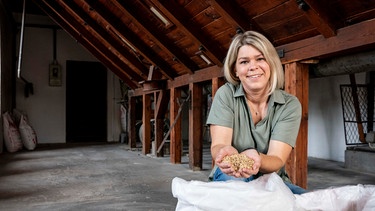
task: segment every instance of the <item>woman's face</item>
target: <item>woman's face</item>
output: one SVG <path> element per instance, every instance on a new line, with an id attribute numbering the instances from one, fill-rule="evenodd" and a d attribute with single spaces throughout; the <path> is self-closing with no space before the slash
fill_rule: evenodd
<path id="1" fill-rule="evenodd" d="M 270 67 L 262 53 L 252 46 L 250 45 L 245 45 L 241 47 L 238 52 L 238 55 L 235 66 L 236 75 L 240 80 L 246 93 L 250 91 L 253 92 L 265 91 L 268 87 L 268 83 L 270 78 Z"/>

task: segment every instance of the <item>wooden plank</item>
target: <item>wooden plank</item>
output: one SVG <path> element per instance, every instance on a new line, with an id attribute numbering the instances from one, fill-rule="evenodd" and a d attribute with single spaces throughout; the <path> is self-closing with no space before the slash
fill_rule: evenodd
<path id="1" fill-rule="evenodd" d="M 359 102 L 357 90 L 357 86 L 355 76 L 354 74 L 349 74 L 351 84 L 351 88 L 352 92 L 353 103 L 355 114 L 358 132 L 359 139 L 362 143 L 366 143 L 364 131 L 362 123 L 361 112 L 359 104 Z"/>
<path id="2" fill-rule="evenodd" d="M 179 164 L 181 163 L 182 149 L 182 137 L 181 122 L 181 118 L 178 118 L 173 127 L 170 133 L 170 162 L 172 163 Z M 171 88 L 170 91 L 170 124 L 171 126 L 178 115 L 179 104 L 178 102 L 181 98 L 181 91 L 175 88 Z"/>
<path id="3" fill-rule="evenodd" d="M 195 72 L 194 74 L 187 74 L 177 77 L 172 81 L 169 80 L 167 83 L 167 89 L 174 87 L 180 87 L 188 85 L 191 83 L 196 83 L 200 82 L 209 81 L 213 78 L 218 77 L 222 77 L 223 75 L 222 68 L 218 66 L 213 66 Z"/>
<path id="4" fill-rule="evenodd" d="M 211 90 L 212 100 L 210 101 L 213 101 L 216 93 L 219 88 L 223 85 L 224 85 L 226 81 L 225 80 L 223 77 L 214 77 L 216 78 L 212 78 L 212 92 Z M 213 161 L 212 159 L 212 167 L 214 167 L 215 163 L 214 159 Z"/>
<path id="5" fill-rule="evenodd" d="M 222 61 L 225 56 L 225 50 L 215 43 L 214 40 L 209 39 L 209 36 L 205 36 L 201 29 L 189 19 L 190 15 L 184 8 L 174 1 L 161 0 L 157 1 L 155 0 L 151 0 L 161 11 L 164 14 L 187 36 L 195 43 L 200 43 L 206 49 L 205 53 L 211 60 L 214 64 L 222 65 Z"/>
<path id="6" fill-rule="evenodd" d="M 108 12 L 103 9 L 106 7 L 102 7 L 96 6 L 95 10 L 100 16 L 105 17 L 106 22 L 112 26 L 113 30 L 116 30 L 119 35 L 120 35 L 130 43 L 131 43 L 134 48 L 136 48 L 139 53 L 144 57 L 148 59 L 154 65 L 159 67 L 159 69 L 167 78 L 172 79 L 177 75 L 167 62 L 151 49 L 139 36 L 139 35 L 134 32 L 130 29 L 128 25 L 124 24 L 119 17 L 112 13 Z M 92 7 L 97 4 L 91 3 Z"/>
<path id="7" fill-rule="evenodd" d="M 337 36 L 331 37 L 326 39 L 321 35 L 288 44 L 275 47 L 279 51 L 284 50 L 284 57 L 281 59 L 284 64 L 296 61 L 320 57 L 325 57 L 336 54 L 340 52 L 361 48 L 365 49 L 375 45 L 375 19 L 373 19 L 350 26 L 337 30 Z"/>
<path id="8" fill-rule="evenodd" d="M 154 135 L 155 139 L 156 149 L 159 149 L 160 145 L 161 145 L 164 138 L 164 121 L 166 112 L 168 109 L 168 104 L 170 99 L 169 96 L 169 91 L 163 90 L 158 91 L 160 92 L 156 92 L 154 93 L 155 109 L 154 108 L 155 126 Z M 156 153 L 157 157 L 161 157 L 164 156 L 163 150 L 162 150 L 158 153 Z"/>
<path id="9" fill-rule="evenodd" d="M 215 95 L 217 91 L 221 86 L 225 84 L 225 79 L 222 77 L 214 77 L 216 78 L 212 78 L 212 100 L 213 100 Z"/>
<path id="10" fill-rule="evenodd" d="M 309 20 L 317 29 L 324 37 L 328 38 L 336 35 L 336 27 L 330 16 L 332 13 L 330 10 L 329 12 L 325 2 L 321 1 L 309 0 L 304 0 L 304 1 L 309 7 L 305 12 L 305 14 Z"/>
<path id="11" fill-rule="evenodd" d="M 153 42 L 155 42 L 163 51 L 167 52 L 172 55 L 178 60 L 179 60 L 186 70 L 187 69 L 191 73 L 199 68 L 189 57 L 182 53 L 180 49 L 163 33 L 154 33 L 160 30 L 157 25 L 153 23 L 147 18 L 143 16 L 137 7 L 134 8 L 130 2 L 131 1 L 115 1 L 115 4 L 121 4 L 124 11 L 128 16 L 132 17 L 133 21 L 146 33 L 148 37 L 152 38 Z"/>
<path id="12" fill-rule="evenodd" d="M 224 0 L 209 0 L 208 2 L 222 15 L 229 24 L 236 28 L 238 27 L 238 28 L 242 29 L 242 31 L 254 30 L 259 32 L 263 34 L 266 34 L 263 30 L 256 22 L 252 20 L 252 17 L 249 19 L 245 11 L 241 6 L 230 1 Z M 249 21 L 250 20 L 250 24 Z"/>
<path id="13" fill-rule="evenodd" d="M 107 45 L 106 48 L 111 49 L 116 56 L 114 57 L 113 61 L 121 66 L 124 64 L 132 69 L 132 71 L 126 71 L 130 78 L 137 81 L 144 80 L 148 77 L 143 73 L 147 70 L 139 61 L 135 59 L 134 55 L 130 54 L 126 49 L 122 47 L 120 42 L 117 39 L 117 41 L 94 20 L 80 7 L 71 1 L 63 2 L 65 6 L 69 8 L 81 19 L 82 25 L 86 24 L 86 30 L 90 33 L 95 34 L 99 37 L 98 41 L 94 42 L 96 46 L 100 44 L 98 43 L 103 43 L 103 45 Z M 117 57 L 123 57 L 121 58 Z"/>
<path id="14" fill-rule="evenodd" d="M 47 2 L 40 0 L 34 0 L 35 3 L 47 14 L 57 23 L 73 37 L 87 49 L 102 62 L 112 71 L 120 78 L 126 82 L 132 89 L 139 87 L 138 83 L 129 77 L 127 73 L 118 65 L 113 62 L 115 55 L 114 57 L 110 51 L 109 53 L 104 45 L 94 45 L 96 38 L 92 34 L 87 32 L 78 22 L 65 11 L 61 7 L 60 5 L 55 2 Z M 76 27 L 72 27 L 75 23 Z"/>
<path id="15" fill-rule="evenodd" d="M 143 135 L 142 144 L 142 152 L 143 154 L 147 154 L 150 153 L 151 145 L 151 127 L 150 123 L 151 117 L 151 96 L 148 94 L 144 94 L 143 97 L 143 114 L 142 118 L 143 126 L 142 131 Z"/>
<path id="16" fill-rule="evenodd" d="M 302 107 L 302 117 L 299 131 L 295 147 L 292 152 L 288 160 L 286 165 L 286 169 L 289 175 L 292 182 L 297 185 L 303 188 L 307 188 L 307 162 L 308 128 L 308 96 L 309 90 L 308 86 L 309 80 L 309 69 L 307 64 L 303 64 L 294 62 L 285 65 L 285 90 L 290 93 L 294 95 L 298 98 L 301 103 Z"/>
<path id="17" fill-rule="evenodd" d="M 202 131 L 203 127 L 202 120 L 202 86 L 197 83 L 189 84 L 190 99 L 189 118 L 189 166 L 193 171 L 197 171 L 202 169 L 203 145 L 203 136 Z"/>
<path id="18" fill-rule="evenodd" d="M 128 127 L 128 137 L 129 137 L 128 141 L 130 148 L 136 148 L 136 109 L 136 97 L 129 96 L 129 100 L 128 101 L 129 105 L 129 109 L 128 122 L 129 122 Z"/>

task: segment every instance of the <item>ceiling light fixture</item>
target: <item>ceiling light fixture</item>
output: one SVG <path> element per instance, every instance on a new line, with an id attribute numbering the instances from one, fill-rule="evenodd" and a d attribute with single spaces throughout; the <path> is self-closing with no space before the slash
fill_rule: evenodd
<path id="1" fill-rule="evenodd" d="M 153 13 L 155 15 L 163 22 L 166 27 L 170 25 L 170 23 L 167 19 L 167 18 L 164 17 L 156 8 L 152 6 L 151 8 L 150 6 L 150 9 Z"/>
<path id="2" fill-rule="evenodd" d="M 208 65 L 212 64 L 211 60 L 205 55 L 203 51 L 200 51 L 196 52 L 196 55 L 199 55 L 200 58 L 204 60 L 207 64 Z"/>
<path id="3" fill-rule="evenodd" d="M 200 54 L 200 56 L 208 65 L 212 63 L 204 54 Z"/>
<path id="4" fill-rule="evenodd" d="M 122 36 L 116 31 L 111 28 L 112 27 L 107 26 L 107 30 L 108 29 L 113 33 L 123 42 L 130 48 L 135 52 L 137 52 L 137 51 L 134 46 L 130 44 L 127 40 L 122 37 L 124 36 Z"/>

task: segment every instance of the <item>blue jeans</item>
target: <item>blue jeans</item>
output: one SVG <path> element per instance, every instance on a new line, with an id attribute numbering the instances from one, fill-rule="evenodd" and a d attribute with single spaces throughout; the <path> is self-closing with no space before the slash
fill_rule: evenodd
<path id="1" fill-rule="evenodd" d="M 226 174 L 221 171 L 220 168 L 217 168 L 213 176 L 213 181 L 220 181 L 235 180 L 247 182 L 254 180 L 254 176 L 252 176 L 248 178 L 237 178 Z M 294 194 L 302 194 L 307 192 L 306 190 L 298 186 L 288 182 L 284 181 L 284 182 L 292 192 Z"/>

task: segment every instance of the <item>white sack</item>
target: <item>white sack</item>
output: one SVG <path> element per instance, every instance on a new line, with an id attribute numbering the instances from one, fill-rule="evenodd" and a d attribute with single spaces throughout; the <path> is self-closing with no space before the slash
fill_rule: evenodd
<path id="1" fill-rule="evenodd" d="M 22 142 L 25 148 L 29 150 L 33 150 L 36 148 L 37 142 L 37 137 L 34 129 L 29 124 L 25 115 L 21 115 L 20 123 L 19 125 L 19 129 L 21 137 Z"/>
<path id="2" fill-rule="evenodd" d="M 310 192 L 300 195 L 295 195 L 296 199 L 296 205 L 306 210 L 340 211 L 375 211 L 375 185 L 360 185 L 355 186 L 354 185 L 338 187 L 334 187 Z"/>
<path id="3" fill-rule="evenodd" d="M 293 194 L 276 173 L 272 173 L 263 176 L 251 182 L 236 181 L 214 182 L 210 182 L 192 181 L 188 182 L 182 179 L 177 177 L 172 180 L 172 192 L 174 197 L 179 199 L 176 207 L 176 211 L 189 211 L 193 210 L 198 211 L 204 211 L 213 210 L 217 211 L 222 210 L 228 211 L 233 210 L 239 211 L 250 210 L 278 211 L 283 210 L 283 211 L 294 210 L 295 198 Z"/>
<path id="4" fill-rule="evenodd" d="M 248 183 L 239 181 L 213 182 L 191 181 L 189 182 L 177 177 L 172 180 L 172 192 L 174 197 L 178 199 L 176 211 L 189 211 L 193 210 L 197 211 L 226 210 L 239 210 L 243 211 L 250 210 L 259 211 L 281 210 L 285 211 L 289 210 L 298 211 L 306 210 L 313 211 L 375 211 L 375 185 L 351 185 L 340 187 L 333 187 L 325 189 L 317 190 L 299 195 L 293 194 L 276 173 L 272 173 L 261 177 Z"/>
<path id="5" fill-rule="evenodd" d="M 120 105 L 120 109 L 121 113 L 120 117 L 121 121 L 121 126 L 122 132 L 127 132 L 127 118 L 126 114 L 127 112 L 126 108 L 122 105 Z"/>
<path id="6" fill-rule="evenodd" d="M 5 112 L 2 116 L 3 120 L 3 124 L 4 140 L 6 148 L 8 152 L 15 152 L 21 150 L 23 145 L 22 144 L 20 133 L 18 128 L 15 124 L 12 117 L 9 113 L 10 112 Z"/>

